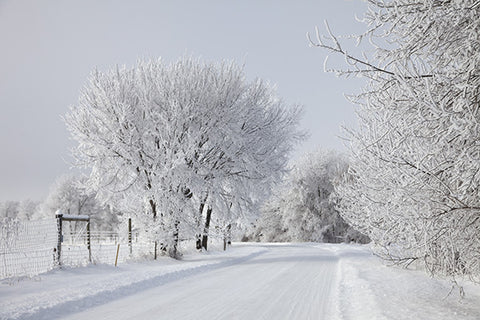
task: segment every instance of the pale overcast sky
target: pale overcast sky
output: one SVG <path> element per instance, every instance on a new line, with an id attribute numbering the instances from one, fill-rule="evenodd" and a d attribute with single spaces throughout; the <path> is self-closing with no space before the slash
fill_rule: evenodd
<path id="1" fill-rule="evenodd" d="M 366 5 L 360 0 L 272 1 L 247 0 L 237 1 L 216 0 L 167 1 L 45 0 L 0 0 L 0 201 L 30 199 L 41 200 L 47 195 L 49 187 L 56 177 L 70 171 L 70 148 L 74 145 L 61 119 L 71 105 L 76 103 L 79 92 L 89 74 L 95 67 L 105 70 L 117 64 L 131 66 L 140 58 L 162 58 L 169 62 L 186 55 L 212 61 L 231 58 L 245 64 L 245 72 L 249 78 L 259 77 L 277 85 L 278 93 L 286 102 L 304 104 L 305 116 L 302 126 L 310 132 L 310 138 L 295 152 L 294 157 L 319 147 L 343 150 L 342 142 L 337 137 L 343 124 L 350 126 L 355 124 L 354 107 L 344 99 L 343 94 L 356 91 L 362 82 L 339 78 L 323 73 L 323 62 L 326 52 L 309 47 L 305 35 L 317 25 L 321 27 L 326 18 L 335 33 L 346 35 L 363 31 L 363 25 L 355 21 L 355 14 L 362 16 Z"/>

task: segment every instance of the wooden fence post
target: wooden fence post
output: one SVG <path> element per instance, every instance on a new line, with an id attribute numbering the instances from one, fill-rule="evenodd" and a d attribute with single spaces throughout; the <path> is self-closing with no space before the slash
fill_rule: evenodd
<path id="1" fill-rule="evenodd" d="M 132 222 L 130 217 L 128 220 L 128 239 L 129 249 L 130 257 L 132 254 Z"/>
<path id="2" fill-rule="evenodd" d="M 118 257 L 119 253 L 120 243 L 118 243 L 117 246 L 117 248 L 115 262 L 115 267 L 117 267 Z"/>
<path id="3" fill-rule="evenodd" d="M 90 217 L 87 222 L 87 228 L 86 226 L 87 232 L 87 245 L 89 253 L 89 262 L 92 263 L 91 243 L 91 239 L 90 224 Z"/>
<path id="4" fill-rule="evenodd" d="M 58 211 L 56 212 L 57 226 L 57 235 L 56 260 L 57 258 L 56 264 L 59 266 L 61 266 L 61 244 L 63 241 L 62 226 L 62 222 L 63 214 Z"/>

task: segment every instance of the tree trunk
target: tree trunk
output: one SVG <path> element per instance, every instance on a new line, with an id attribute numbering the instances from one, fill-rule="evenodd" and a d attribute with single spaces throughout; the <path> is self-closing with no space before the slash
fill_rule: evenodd
<path id="1" fill-rule="evenodd" d="M 156 219 L 157 215 L 157 210 L 155 201 L 152 198 L 151 200 L 150 198 L 149 203 L 151 207 L 152 212 L 154 220 Z"/>
<path id="2" fill-rule="evenodd" d="M 202 248 L 202 235 L 200 231 L 202 219 L 203 217 L 203 213 L 207 198 L 208 198 L 208 194 L 206 194 L 204 198 L 201 201 L 198 214 L 196 223 L 198 229 L 197 229 L 199 233 L 196 234 L 196 248 L 197 250 L 201 250 Z"/>
<path id="3" fill-rule="evenodd" d="M 207 250 L 208 236 L 209 229 L 211 218 L 212 208 L 210 207 L 208 207 L 206 215 L 206 217 L 204 231 L 202 239 L 202 247 L 206 250 Z"/>
<path id="4" fill-rule="evenodd" d="M 202 248 L 202 241 L 201 234 L 197 234 L 196 237 L 196 248 L 197 250 L 201 250 Z"/>
<path id="5" fill-rule="evenodd" d="M 231 234 L 230 236 L 231 230 L 231 224 L 228 224 L 225 230 L 224 231 L 223 242 L 224 246 L 224 251 L 226 251 L 227 245 L 227 244 L 230 245 L 231 243 Z"/>
<path id="6" fill-rule="evenodd" d="M 170 252 L 170 256 L 173 258 L 178 259 L 178 252 L 179 234 L 179 227 L 180 221 L 176 220 L 174 224 L 173 240 L 173 244 L 172 248 Z"/>
<path id="7" fill-rule="evenodd" d="M 205 206 L 205 202 L 203 200 L 200 204 L 199 211 L 198 219 L 197 224 L 199 228 L 200 224 L 202 217 L 203 211 Z M 196 236 L 196 248 L 197 250 L 201 250 L 202 246 L 202 236 L 199 232 Z"/>
<path id="8" fill-rule="evenodd" d="M 155 226 L 156 223 L 157 213 L 156 204 L 154 200 L 150 198 L 149 203 L 150 204 L 153 217 L 153 222 Z M 157 247 L 158 249 L 158 244 L 157 239 L 154 239 L 154 260 L 157 260 L 157 255 L 158 257 L 157 251 L 158 253 Z"/>

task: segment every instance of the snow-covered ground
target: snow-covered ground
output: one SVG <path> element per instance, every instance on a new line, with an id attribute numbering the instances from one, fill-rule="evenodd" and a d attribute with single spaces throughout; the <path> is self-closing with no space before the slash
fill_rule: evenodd
<path id="1" fill-rule="evenodd" d="M 388 267 L 370 254 L 368 246 L 316 244 L 235 244 L 226 252 L 187 254 L 181 262 L 162 257 L 159 261 L 148 261 L 122 264 L 117 267 L 103 265 L 57 270 L 31 279 L 5 280 L 0 284 L 0 319 L 9 319 L 200 319 L 480 319 L 480 287 L 466 283 L 466 298 L 460 299 L 457 291 L 449 295 L 451 285 L 449 281 L 432 279 L 421 272 Z"/>

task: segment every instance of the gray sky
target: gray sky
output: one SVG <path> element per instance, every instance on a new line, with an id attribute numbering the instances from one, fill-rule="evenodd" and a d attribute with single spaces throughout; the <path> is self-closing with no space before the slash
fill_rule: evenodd
<path id="1" fill-rule="evenodd" d="M 359 81 L 335 78 L 332 74 L 323 74 L 323 62 L 326 52 L 309 47 L 305 35 L 308 31 L 313 32 L 316 25 L 322 27 L 326 18 L 336 34 L 353 34 L 363 30 L 363 25 L 355 21 L 354 15 L 362 15 L 365 5 L 361 0 L 263 1 L 254 0 L 230 1 L 197 0 L 185 1 L 159 1 L 37 0 L 0 0 L 0 201 L 30 199 L 41 200 L 47 195 L 50 185 L 56 177 L 70 171 L 70 148 L 74 145 L 61 119 L 71 105 L 76 103 L 79 93 L 88 75 L 95 67 L 105 70 L 117 64 L 131 66 L 140 58 L 163 58 L 169 62 L 186 55 L 213 61 L 232 58 L 245 65 L 245 72 L 249 78 L 259 77 L 277 85 L 278 93 L 286 102 L 304 104 L 305 116 L 302 126 L 310 132 L 310 138 L 295 152 L 294 157 L 319 147 L 343 150 L 342 142 L 337 137 L 343 124 L 351 126 L 355 123 L 354 108 L 343 97 L 343 93 L 358 91 Z"/>

